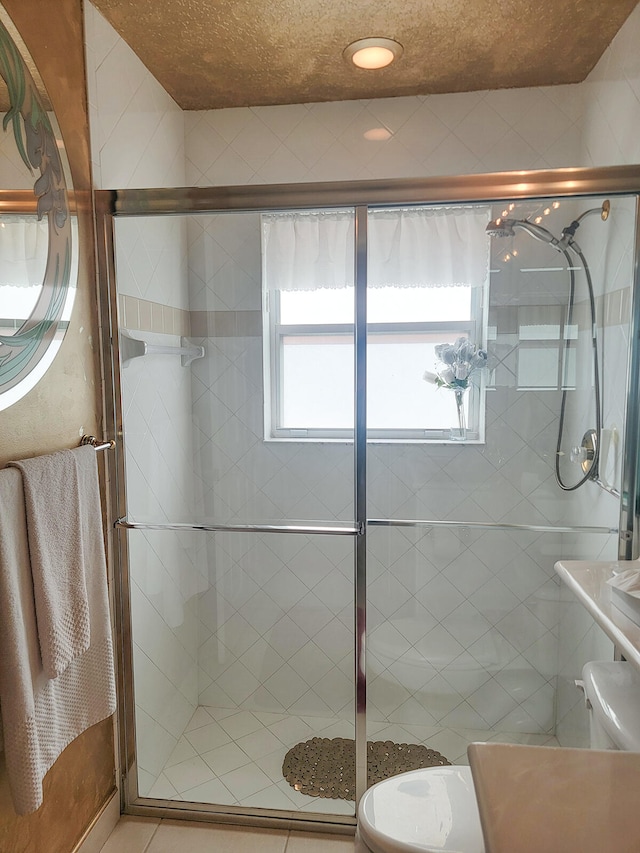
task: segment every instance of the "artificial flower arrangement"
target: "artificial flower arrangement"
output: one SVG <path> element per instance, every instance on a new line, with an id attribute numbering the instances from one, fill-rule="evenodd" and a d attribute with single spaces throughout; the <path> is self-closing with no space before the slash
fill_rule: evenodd
<path id="1" fill-rule="evenodd" d="M 466 338 L 460 336 L 454 344 L 440 344 L 435 347 L 435 354 L 441 363 L 441 367 L 436 366 L 436 372 L 425 371 L 423 376 L 424 380 L 439 387 L 444 387 L 456 390 L 465 390 L 469 385 L 469 378 L 476 371 L 485 367 L 487 360 L 487 354 L 485 350 L 479 349 Z"/>
<path id="2" fill-rule="evenodd" d="M 424 380 L 441 388 L 448 388 L 454 391 L 461 437 L 465 437 L 465 426 L 463 397 L 464 393 L 469 386 L 470 378 L 473 373 L 484 368 L 487 362 L 487 352 L 473 345 L 467 338 L 461 337 L 452 344 L 440 344 L 435 347 L 435 353 L 441 365 L 436 365 L 436 372 L 426 371 L 423 375 Z"/>

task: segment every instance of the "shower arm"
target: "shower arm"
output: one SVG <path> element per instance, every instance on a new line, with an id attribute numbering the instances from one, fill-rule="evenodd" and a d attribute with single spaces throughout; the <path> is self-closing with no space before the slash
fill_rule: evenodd
<path id="1" fill-rule="evenodd" d="M 598 213 L 602 221 L 607 221 L 610 211 L 610 202 L 607 198 L 602 204 L 601 207 L 588 209 L 581 214 L 567 226 L 563 229 L 561 238 L 558 242 L 560 246 L 574 248 L 582 256 L 582 251 L 575 241 L 574 237 L 577 230 L 580 226 L 582 220 L 586 217 L 593 214 Z"/>

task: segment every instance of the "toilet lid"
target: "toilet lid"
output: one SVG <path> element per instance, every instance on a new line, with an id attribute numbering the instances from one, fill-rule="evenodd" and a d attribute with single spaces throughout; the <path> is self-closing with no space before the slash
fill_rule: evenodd
<path id="1" fill-rule="evenodd" d="M 478 810 L 470 768 L 466 766 L 443 766 L 422 769 L 398 775 L 382 781 L 369 788 L 362 798 L 358 810 L 358 826 L 361 839 L 373 853 L 485 853 Z"/>

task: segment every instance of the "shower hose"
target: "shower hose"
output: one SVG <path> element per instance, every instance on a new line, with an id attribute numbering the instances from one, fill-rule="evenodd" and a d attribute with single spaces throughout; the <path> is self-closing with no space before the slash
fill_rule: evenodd
<path id="1" fill-rule="evenodd" d="M 564 435 L 565 414 L 568 390 L 566 379 L 567 358 L 570 347 L 569 335 L 565 335 L 562 393 L 555 460 L 555 476 L 558 486 L 565 491 L 573 491 L 581 487 L 584 483 L 593 478 L 593 472 L 597 471 L 600 450 L 602 423 L 598 348 L 597 337 L 596 312 L 593 285 L 589 267 L 586 259 L 578 244 L 572 241 L 567 245 L 582 262 L 585 273 L 589 298 L 591 325 L 595 410 L 596 428 L 595 426 L 596 437 L 593 460 L 590 468 L 578 482 L 573 485 L 568 485 L 564 482 L 560 470 L 561 449 Z M 572 326 L 575 301 L 575 271 L 571 257 L 567 250 L 563 248 L 561 253 L 565 256 L 570 274 L 570 288 L 567 321 L 567 326 Z"/>

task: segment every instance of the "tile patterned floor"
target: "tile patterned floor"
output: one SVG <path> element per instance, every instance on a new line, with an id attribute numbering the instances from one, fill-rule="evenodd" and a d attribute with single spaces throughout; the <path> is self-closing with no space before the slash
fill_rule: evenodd
<path id="1" fill-rule="evenodd" d="M 155 798 L 301 811 L 346 815 L 353 814 L 353 803 L 335 799 L 313 798 L 296 792 L 282 776 L 282 763 L 287 750 L 299 742 L 314 737 L 353 737 L 353 727 L 350 722 L 333 718 L 301 717 L 273 713 L 241 711 L 201 706 L 197 709 L 158 778 L 146 795 Z M 559 745 L 552 736 L 448 729 L 408 725 L 403 726 L 369 722 L 369 739 L 423 744 L 439 751 L 453 763 L 467 763 L 466 750 L 469 743 L 486 740 L 543 745 Z"/>
<path id="2" fill-rule="evenodd" d="M 352 836 L 306 833 L 296 831 L 255 829 L 190 822 L 151 819 L 123 816 L 102 849 L 101 853 L 174 853 L 178 849 L 190 853 L 254 853 L 258 850 L 262 853 L 354 853 L 354 841 Z"/>

